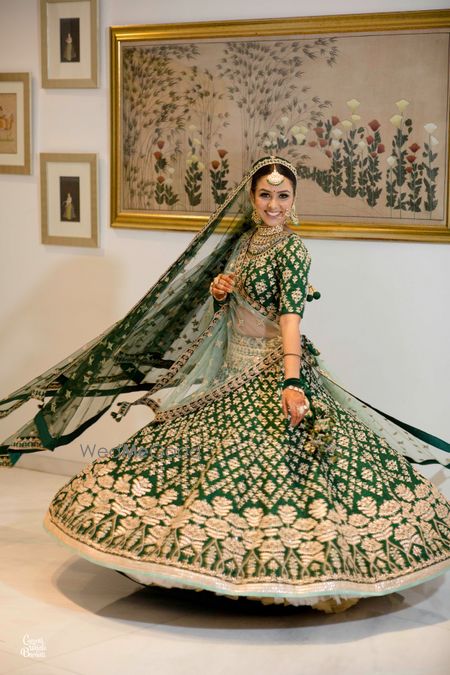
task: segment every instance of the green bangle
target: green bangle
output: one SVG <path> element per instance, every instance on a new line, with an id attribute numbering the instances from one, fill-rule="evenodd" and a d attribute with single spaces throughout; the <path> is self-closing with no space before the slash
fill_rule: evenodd
<path id="1" fill-rule="evenodd" d="M 285 389 L 288 387 L 297 387 L 303 390 L 304 382 L 302 378 L 288 378 L 283 381 L 282 386 L 283 391 Z"/>

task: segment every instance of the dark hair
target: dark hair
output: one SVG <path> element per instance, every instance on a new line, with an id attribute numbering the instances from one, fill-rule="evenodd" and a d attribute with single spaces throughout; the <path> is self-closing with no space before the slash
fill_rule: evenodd
<path id="1" fill-rule="evenodd" d="M 260 178 L 266 176 L 270 174 L 275 170 L 290 180 L 295 195 L 297 182 L 296 176 L 288 167 L 283 164 L 279 164 L 275 162 L 270 164 L 264 165 L 253 174 L 251 182 L 251 192 L 254 193 L 255 192 L 257 183 Z"/>

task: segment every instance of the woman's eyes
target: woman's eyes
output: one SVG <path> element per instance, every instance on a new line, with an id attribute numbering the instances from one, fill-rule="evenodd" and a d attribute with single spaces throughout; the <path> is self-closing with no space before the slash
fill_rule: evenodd
<path id="1" fill-rule="evenodd" d="M 288 199 L 290 195 L 288 194 L 290 193 L 279 193 L 278 196 L 281 199 Z M 260 193 L 260 195 L 258 195 L 262 198 L 269 198 L 271 197 L 270 193 Z"/>

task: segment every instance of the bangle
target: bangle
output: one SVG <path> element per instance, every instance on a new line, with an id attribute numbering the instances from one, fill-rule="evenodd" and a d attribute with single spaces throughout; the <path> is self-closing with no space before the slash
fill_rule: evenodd
<path id="1" fill-rule="evenodd" d="M 296 357 L 301 358 L 301 354 L 291 353 L 284 353 L 283 356 L 298 356 Z"/>
<path id="2" fill-rule="evenodd" d="M 282 386 L 283 390 L 287 388 L 295 389 L 296 390 L 303 391 L 302 385 L 304 384 L 302 379 L 300 378 L 288 378 L 283 381 Z"/>

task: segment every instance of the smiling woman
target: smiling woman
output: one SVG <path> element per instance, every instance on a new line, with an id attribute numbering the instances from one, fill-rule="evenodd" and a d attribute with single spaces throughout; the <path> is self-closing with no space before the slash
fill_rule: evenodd
<path id="1" fill-rule="evenodd" d="M 315 346 L 299 330 L 307 300 L 317 296 L 308 281 L 311 258 L 301 238 L 286 226 L 292 218 L 297 181 L 295 167 L 283 157 L 264 157 L 255 163 L 176 262 L 127 316 L 89 345 L 1 403 L 6 413 L 30 398 L 40 396 L 43 403 L 34 420 L 3 444 L 13 462 L 21 452 L 57 447 L 73 439 L 103 414 L 119 393 L 143 390 L 146 394 L 136 401 L 154 410 L 154 419 L 126 442 L 87 467 L 55 494 L 44 523 L 51 534 L 90 561 L 117 569 L 141 583 L 211 591 L 234 598 L 243 596 L 263 602 L 305 605 L 328 612 L 346 610 L 360 598 L 398 592 L 445 572 L 450 566 L 450 509 L 445 497 L 409 462 L 448 462 L 449 445 L 364 404 L 332 379 Z M 118 419 L 128 411 L 129 401 L 112 414 Z M 247 211 L 249 199 L 254 208 L 253 219 Z M 237 206 L 245 209 L 236 217 Z"/>

